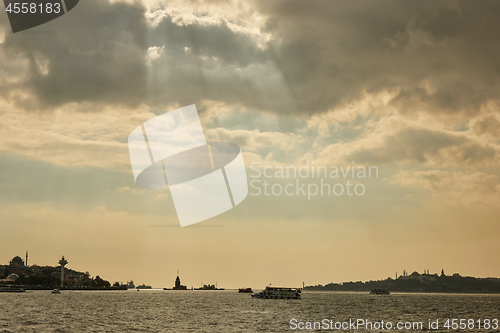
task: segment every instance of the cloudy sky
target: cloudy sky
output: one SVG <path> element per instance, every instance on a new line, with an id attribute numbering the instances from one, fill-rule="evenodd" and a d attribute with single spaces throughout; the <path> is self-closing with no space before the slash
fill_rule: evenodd
<path id="1" fill-rule="evenodd" d="M 0 188 L 1 264 L 30 250 L 30 264 L 55 265 L 61 255 L 67 255 L 69 267 L 116 281 L 128 280 L 171 288 L 178 268 L 184 285 L 197 287 L 201 282 L 227 287 L 263 287 L 267 284 L 297 286 L 341 281 L 383 279 L 403 270 L 440 272 L 477 276 L 499 276 L 500 230 L 500 44 L 499 1 L 353 1 L 239 0 L 129 1 L 85 0 L 63 17 L 36 28 L 13 34 L 4 10 L 0 15 Z M 379 176 L 361 180 L 367 190 L 363 196 L 250 196 L 232 211 L 190 227 L 180 228 L 169 190 L 142 190 L 133 181 L 126 139 L 133 129 L 159 114 L 195 103 L 208 141 L 233 141 L 241 146 L 250 180 L 265 181 L 249 165 L 259 161 L 259 167 L 316 166 L 378 166 Z M 284 184 L 297 179 L 268 179 L 270 183 Z M 326 179 L 332 184 L 346 180 Z M 300 179 L 313 184 L 320 180 Z"/>

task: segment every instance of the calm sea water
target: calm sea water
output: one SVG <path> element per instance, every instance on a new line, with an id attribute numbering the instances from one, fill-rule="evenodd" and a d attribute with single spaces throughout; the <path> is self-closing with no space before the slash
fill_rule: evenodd
<path id="1" fill-rule="evenodd" d="M 291 332 L 290 322 L 293 318 L 303 322 L 327 319 L 339 322 L 366 318 L 371 321 L 410 322 L 420 321 L 424 323 L 424 330 L 401 330 L 414 332 L 427 331 L 428 319 L 440 321 L 440 329 L 432 332 L 453 332 L 442 327 L 445 319 L 500 319 L 500 295 L 424 294 L 409 294 L 371 295 L 357 293 L 303 292 L 301 300 L 276 300 L 254 299 L 247 294 L 239 294 L 235 291 L 145 291 L 99 292 L 63 291 L 59 294 L 52 294 L 48 291 L 31 291 L 21 294 L 0 293 L 0 332 L 204 332 Z M 465 330 L 472 332 L 500 332 L 492 328 L 488 330 L 482 329 Z M 374 331 L 359 328 L 359 330 L 348 329 L 341 332 L 361 332 Z"/>

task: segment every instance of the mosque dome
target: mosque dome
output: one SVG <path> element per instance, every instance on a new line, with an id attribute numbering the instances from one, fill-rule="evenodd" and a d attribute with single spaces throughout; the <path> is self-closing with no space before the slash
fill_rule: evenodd
<path id="1" fill-rule="evenodd" d="M 24 261 L 18 256 L 17 256 L 13 258 L 10 263 L 10 266 L 15 266 L 20 267 L 24 266 Z"/>

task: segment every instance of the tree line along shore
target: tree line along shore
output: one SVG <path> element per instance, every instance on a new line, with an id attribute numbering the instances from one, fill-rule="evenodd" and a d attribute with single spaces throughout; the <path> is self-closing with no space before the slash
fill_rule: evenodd
<path id="1" fill-rule="evenodd" d="M 445 275 L 443 270 L 440 275 L 436 274 L 430 274 L 426 271 L 423 275 L 417 272 L 407 275 L 406 272 L 395 278 L 390 277 L 384 280 L 361 282 L 363 281 L 336 283 L 331 283 L 324 285 L 306 286 L 303 290 L 316 291 L 369 291 L 373 289 L 386 289 L 392 292 L 422 292 L 445 293 L 500 293 L 500 278 L 489 278 L 464 277 L 457 273 L 450 275 Z"/>

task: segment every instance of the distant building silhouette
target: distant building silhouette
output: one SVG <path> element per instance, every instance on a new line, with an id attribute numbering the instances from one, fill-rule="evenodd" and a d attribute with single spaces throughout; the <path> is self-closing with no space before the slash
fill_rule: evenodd
<path id="1" fill-rule="evenodd" d="M 187 290 L 187 287 L 183 285 L 181 285 L 181 282 L 179 276 L 179 271 L 177 271 L 177 276 L 175 282 L 175 287 L 174 285 L 173 290 Z"/>
<path id="2" fill-rule="evenodd" d="M 66 257 L 62 256 L 58 263 L 59 263 L 61 268 L 60 279 L 60 284 L 62 288 L 64 285 L 64 281 L 65 265 L 69 263 L 68 262 L 65 258 Z"/>
<path id="3" fill-rule="evenodd" d="M 14 268 L 20 268 L 24 266 L 24 261 L 20 258 L 22 257 L 16 256 L 10 262 L 9 267 Z"/>
<path id="4" fill-rule="evenodd" d="M 21 257 L 17 256 L 11 260 L 9 264 L 5 269 L 2 275 L 7 276 L 10 274 L 15 274 L 19 276 L 25 275 L 24 274 L 25 268 L 25 264 Z"/>
<path id="5" fill-rule="evenodd" d="M 105 287 L 109 282 L 101 279 L 98 281 L 103 281 L 100 286 L 96 281 L 99 279 L 92 279 L 87 271 L 85 273 L 59 266 L 52 267 L 54 266 L 27 265 L 28 256 L 28 252 L 26 252 L 26 263 L 19 255 L 13 258 L 8 265 L 0 265 L 0 280 L 8 278 L 10 276 L 16 276 L 20 279 L 24 285 L 32 286 L 53 287 L 62 283 L 67 287 Z M 67 264 L 66 259 L 62 258 L 59 264 L 63 261 Z"/>
<path id="6" fill-rule="evenodd" d="M 305 286 L 305 290 L 359 291 L 367 292 L 373 289 L 386 289 L 391 291 L 404 292 L 450 292 L 455 293 L 459 292 L 474 293 L 500 293 L 500 278 L 488 277 L 489 278 L 462 277 L 458 272 L 451 275 L 445 275 L 443 268 L 440 277 L 438 273 L 432 274 L 419 274 L 415 272 L 408 276 L 405 269 L 404 275 L 399 276 L 396 280 L 389 277 L 385 280 L 371 281 L 362 282 L 360 281 L 355 282 L 329 283 L 327 285 Z"/>

